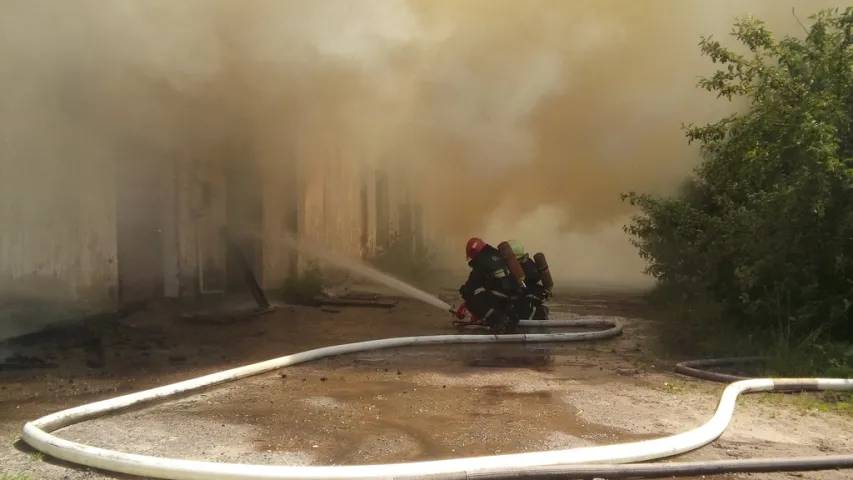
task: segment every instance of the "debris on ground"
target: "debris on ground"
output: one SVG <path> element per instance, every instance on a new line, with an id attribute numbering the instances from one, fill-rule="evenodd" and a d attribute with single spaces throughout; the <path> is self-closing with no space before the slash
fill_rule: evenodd
<path id="1" fill-rule="evenodd" d="M 399 304 L 399 300 L 394 300 L 376 293 L 350 290 L 345 290 L 340 293 L 332 294 L 327 294 L 321 297 L 315 297 L 316 304 L 324 311 L 328 311 L 328 307 L 361 307 L 384 308 L 390 309 L 395 307 Z M 339 313 L 339 310 L 331 312 L 329 313 Z M 330 310 L 337 310 L 333 308 Z"/>
<path id="2" fill-rule="evenodd" d="M 7 358 L 0 363 L 0 371 L 7 370 L 21 370 L 41 368 L 58 368 L 57 364 L 50 362 L 48 362 L 41 358 L 33 356 L 27 356 L 18 354 Z"/>
<path id="3" fill-rule="evenodd" d="M 213 311 L 209 312 L 187 313 L 181 315 L 181 318 L 184 322 L 192 324 L 217 325 L 226 325 L 250 319 L 251 318 L 270 313 L 276 310 L 276 307 L 270 306 L 271 307 L 261 308 L 256 307 L 222 312 Z"/>
<path id="4" fill-rule="evenodd" d="M 363 307 L 386 308 L 393 308 L 398 305 L 399 301 L 379 300 L 370 300 L 340 297 L 336 298 L 330 298 L 318 299 L 318 303 L 322 306 L 353 307 Z"/>

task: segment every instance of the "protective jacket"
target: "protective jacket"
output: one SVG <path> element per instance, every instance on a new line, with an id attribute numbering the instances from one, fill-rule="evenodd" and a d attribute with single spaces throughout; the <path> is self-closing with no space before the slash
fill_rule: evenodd
<path id="1" fill-rule="evenodd" d="M 468 302 L 475 295 L 484 291 L 496 296 L 508 299 L 517 296 L 518 284 L 512 275 L 505 261 L 500 254 L 498 250 L 490 245 L 486 245 L 481 251 L 468 262 L 471 271 L 466 282 L 459 291 L 464 300 Z"/>

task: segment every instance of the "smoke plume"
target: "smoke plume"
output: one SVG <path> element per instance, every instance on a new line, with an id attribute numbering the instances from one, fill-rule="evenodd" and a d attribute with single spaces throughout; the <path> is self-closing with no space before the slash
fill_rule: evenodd
<path id="1" fill-rule="evenodd" d="M 783 33 L 799 32 L 791 7 L 804 15 L 837 2 L 810 0 L 275 0 L 74 0 L 0 0 L 0 122 L 0 174 L 18 185 L 0 192 L 0 203 L 7 206 L 22 197 L 51 209 L 57 192 L 72 188 L 82 192 L 109 181 L 111 161 L 141 162 L 161 154 L 208 158 L 235 165 L 254 157 L 271 173 L 298 165 L 303 175 L 323 175 L 332 164 L 390 166 L 409 179 L 434 226 L 445 236 L 486 235 L 519 237 L 533 249 L 547 249 L 556 273 L 607 282 L 642 268 L 624 238 L 614 233 L 629 212 L 617 196 L 627 190 L 666 193 L 692 168 L 697 156 L 682 138 L 681 123 L 713 120 L 732 107 L 695 88 L 697 76 L 710 70 L 696 47 L 700 35 L 726 36 L 736 15 L 755 14 Z M 6 219 L 31 231 L 62 212 L 44 211 L 42 217 Z M 109 213 L 83 194 L 75 201 L 97 218 Z M 591 249 L 609 237 L 619 249 Z M 79 173 L 82 158 L 102 160 Z M 42 248 L 35 237 L 29 248 Z"/>

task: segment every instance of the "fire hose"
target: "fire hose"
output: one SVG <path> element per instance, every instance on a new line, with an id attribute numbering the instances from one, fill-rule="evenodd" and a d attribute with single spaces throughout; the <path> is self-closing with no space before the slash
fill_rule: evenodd
<path id="1" fill-rule="evenodd" d="M 736 472 L 753 472 L 819 470 L 853 467 L 853 455 L 822 457 L 657 464 L 636 463 L 670 457 L 697 449 L 717 439 L 728 428 L 739 394 L 751 392 L 817 390 L 853 390 L 853 379 L 746 379 L 730 384 L 723 393 L 715 413 L 710 420 L 698 428 L 676 435 L 637 442 L 560 450 L 380 465 L 336 466 L 285 466 L 218 463 L 155 457 L 99 448 L 63 439 L 50 432 L 125 409 L 175 397 L 243 378 L 326 357 L 386 348 L 446 344 L 574 342 L 610 338 L 622 333 L 622 326 L 616 319 L 589 317 L 576 320 L 522 321 L 519 326 L 606 328 L 602 330 L 574 333 L 520 334 L 504 335 L 444 335 L 389 338 L 319 348 L 139 392 L 79 406 L 45 416 L 24 425 L 22 439 L 32 447 L 50 456 L 76 464 L 113 472 L 145 477 L 177 480 L 346 479 L 425 479 L 570 478 L 655 478 Z M 685 365 L 688 374 L 702 364 Z"/>

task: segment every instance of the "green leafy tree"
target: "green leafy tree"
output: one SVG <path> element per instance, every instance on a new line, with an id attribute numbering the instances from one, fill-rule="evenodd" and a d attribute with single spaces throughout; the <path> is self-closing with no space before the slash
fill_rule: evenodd
<path id="1" fill-rule="evenodd" d="M 641 211 L 625 228 L 648 265 L 646 272 L 687 298 L 703 296 L 718 304 L 723 318 L 752 333 L 780 336 L 800 345 L 813 345 L 831 338 L 853 343 L 853 131 L 853 8 L 820 11 L 803 28 L 805 35 L 777 39 L 761 20 L 750 17 L 738 19 L 731 35 L 746 47 L 741 55 L 709 37 L 700 41 L 701 52 L 721 68 L 699 82 L 699 86 L 730 101 L 736 100 L 745 105 L 738 112 L 710 125 L 685 127 L 688 141 L 700 143 L 703 159 L 678 196 L 664 198 L 632 193 L 623 196 Z"/>

